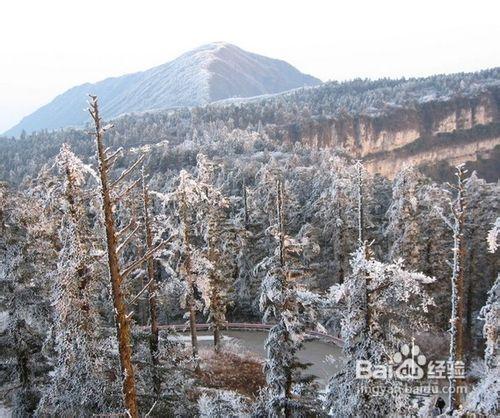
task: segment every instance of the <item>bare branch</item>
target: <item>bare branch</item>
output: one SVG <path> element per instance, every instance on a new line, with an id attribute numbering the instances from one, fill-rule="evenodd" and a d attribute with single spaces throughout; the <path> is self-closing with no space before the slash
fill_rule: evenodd
<path id="1" fill-rule="evenodd" d="M 114 124 L 110 123 L 108 124 L 103 127 L 102 128 L 102 132 L 106 132 L 108 130 L 113 128 L 114 126 Z"/>
<path id="2" fill-rule="evenodd" d="M 144 159 L 145 155 L 144 154 L 139 157 L 139 158 L 134 164 L 127 169 L 123 171 L 121 175 L 111 184 L 110 188 L 111 188 L 115 187 L 118 183 L 128 176 Z"/>
<path id="3" fill-rule="evenodd" d="M 125 239 L 117 248 L 117 250 L 116 250 L 118 254 L 122 251 L 127 244 L 139 229 L 139 224 Z"/>
<path id="4" fill-rule="evenodd" d="M 149 417 L 153 411 L 158 401 L 155 401 L 150 410 L 146 413 L 145 418 Z"/>
<path id="5" fill-rule="evenodd" d="M 129 223 L 118 232 L 117 231 L 116 238 L 118 239 L 128 230 L 136 224 L 136 220 L 134 219 L 132 219 Z"/>
<path id="6" fill-rule="evenodd" d="M 132 190 L 137 186 L 138 186 L 141 181 L 141 179 L 139 178 L 120 194 L 116 197 L 114 199 L 114 203 L 117 203 L 122 199 Z"/>
<path id="7" fill-rule="evenodd" d="M 151 257 L 171 239 L 164 241 L 163 241 L 155 247 L 149 251 L 144 254 L 144 256 L 126 266 L 122 273 L 121 272 L 122 279 L 126 278 L 131 272 L 141 264 Z"/>
<path id="8" fill-rule="evenodd" d="M 123 151 L 123 147 L 119 147 L 114 153 L 106 157 L 105 160 L 107 162 L 109 161 Z M 106 155 L 108 153 L 110 148 L 108 148 L 105 152 Z"/>
<path id="9" fill-rule="evenodd" d="M 154 278 L 150 280 L 132 300 L 130 303 L 130 305 L 136 304 L 135 303 L 140 296 L 146 291 L 154 280 Z"/>

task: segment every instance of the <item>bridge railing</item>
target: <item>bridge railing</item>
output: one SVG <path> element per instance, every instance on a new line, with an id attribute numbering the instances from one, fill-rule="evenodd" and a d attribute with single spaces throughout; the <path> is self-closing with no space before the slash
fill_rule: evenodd
<path id="1" fill-rule="evenodd" d="M 260 330 L 262 331 L 271 329 L 272 324 L 255 323 L 227 323 L 225 329 L 234 330 Z M 322 339 L 326 341 L 331 342 L 340 347 L 344 346 L 343 345 L 343 340 L 338 337 L 334 336 L 330 334 L 324 333 L 317 331 L 311 330 L 307 332 L 308 336 Z M 169 324 L 167 325 L 160 325 L 159 329 L 171 329 L 182 332 L 185 332 L 189 330 L 189 324 Z M 196 324 L 197 330 L 202 331 L 206 331 L 210 329 L 211 325 L 206 323 Z"/>

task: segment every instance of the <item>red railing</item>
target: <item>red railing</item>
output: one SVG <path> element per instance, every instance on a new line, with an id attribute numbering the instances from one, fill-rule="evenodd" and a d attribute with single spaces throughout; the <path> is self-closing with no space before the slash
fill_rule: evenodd
<path id="1" fill-rule="evenodd" d="M 272 324 L 253 323 L 227 323 L 225 329 L 234 330 L 258 330 L 262 331 L 271 329 Z M 343 340 L 338 337 L 329 334 L 311 330 L 307 332 L 308 337 L 309 336 L 322 339 L 326 341 L 331 342 L 335 344 L 340 347 L 344 346 L 343 345 Z M 186 324 L 172 324 L 168 325 L 160 325 L 159 328 L 162 329 L 173 329 L 177 331 L 184 332 L 188 331 L 190 325 Z M 196 330 L 205 331 L 210 329 L 210 324 L 204 323 L 196 324 Z"/>

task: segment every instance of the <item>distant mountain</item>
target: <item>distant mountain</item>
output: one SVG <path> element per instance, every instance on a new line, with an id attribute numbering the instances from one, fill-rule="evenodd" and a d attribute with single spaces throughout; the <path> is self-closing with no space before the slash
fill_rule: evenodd
<path id="1" fill-rule="evenodd" d="M 316 85 L 322 82 L 318 79 L 302 73 L 292 66 L 283 61 L 266 57 L 245 51 L 232 44 L 217 42 L 200 47 L 183 55 L 172 61 L 145 71 L 107 79 L 93 84 L 87 83 L 70 89 L 57 97 L 51 102 L 26 117 L 18 124 L 4 134 L 18 136 L 24 129 L 27 133 L 46 128 L 50 130 L 70 126 L 79 126 L 88 121 L 88 115 L 82 110 L 86 107 L 87 93 L 97 94 L 102 104 L 102 113 L 105 118 L 112 118 L 126 113 L 183 106 L 193 106 L 206 104 L 218 100 L 236 97 L 248 97 L 281 92 L 299 87 Z"/>

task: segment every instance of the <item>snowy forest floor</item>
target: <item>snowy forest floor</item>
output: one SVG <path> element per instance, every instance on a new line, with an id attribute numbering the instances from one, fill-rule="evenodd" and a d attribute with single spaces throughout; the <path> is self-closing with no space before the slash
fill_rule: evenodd
<path id="1" fill-rule="evenodd" d="M 234 355 L 240 357 L 240 362 L 245 363 L 245 367 L 249 367 L 250 364 L 258 364 L 258 373 L 262 374 L 263 361 L 266 357 L 265 347 L 264 346 L 267 332 L 257 331 L 225 330 L 223 334 L 224 353 L 221 356 L 223 361 L 230 363 L 235 363 L 230 366 L 237 366 L 237 360 L 231 357 Z M 303 349 L 296 354 L 301 363 L 309 365 L 305 373 L 314 375 L 320 385 L 325 385 L 328 381 L 330 377 L 340 370 L 343 364 L 343 358 L 342 349 L 330 342 L 324 342 L 317 339 L 305 341 Z M 213 342 L 212 335 L 208 332 L 201 332 L 199 335 L 199 340 L 202 350 L 200 353 L 202 360 L 207 360 L 213 367 L 217 368 L 219 360 L 214 354 L 211 346 Z M 223 368 L 218 371 L 223 372 Z M 216 374 L 215 369 L 212 373 Z M 224 357 L 227 353 L 228 357 Z M 183 337 L 188 337 L 187 334 Z"/>
<path id="2" fill-rule="evenodd" d="M 233 346 L 232 348 L 225 348 L 222 352 L 216 353 L 212 348 L 205 348 L 200 351 L 200 360 L 201 358 L 200 370 L 196 375 L 204 385 L 209 388 L 229 390 L 237 392 L 246 397 L 251 398 L 257 397 L 259 391 L 265 384 L 265 377 L 263 373 L 263 361 L 251 352 L 239 350 L 237 353 Z"/>

